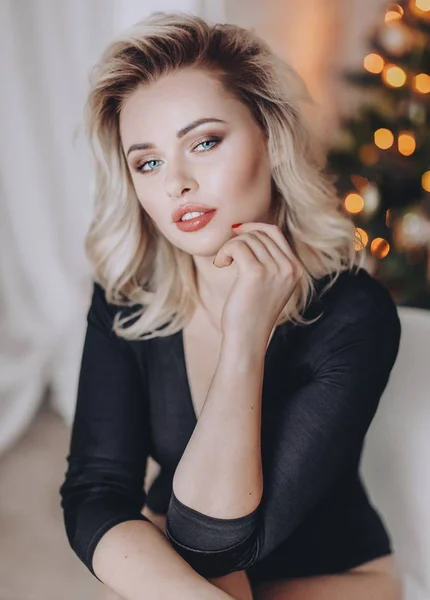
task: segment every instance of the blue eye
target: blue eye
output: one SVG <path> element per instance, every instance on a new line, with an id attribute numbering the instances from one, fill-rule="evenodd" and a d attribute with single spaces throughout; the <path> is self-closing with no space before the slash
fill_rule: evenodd
<path id="1" fill-rule="evenodd" d="M 193 148 L 195 149 L 204 144 L 213 144 L 209 147 L 197 152 L 206 152 L 210 150 L 216 146 L 221 141 L 219 137 L 215 137 L 202 141 Z M 147 169 L 143 168 L 152 163 L 162 162 L 157 160 L 153 159 L 152 160 L 146 161 L 142 163 L 137 165 L 135 168 L 136 171 L 145 174 L 154 171 L 156 167 Z"/>
<path id="2" fill-rule="evenodd" d="M 151 164 L 149 163 L 152 163 L 161 162 L 154 159 L 145 162 L 140 165 L 139 164 L 136 168 L 137 171 L 145 173 L 148 172 L 148 170 L 144 170 L 143 166 Z M 151 171 L 155 169 L 153 169 L 149 169 L 150 172 Z"/>
<path id="3" fill-rule="evenodd" d="M 217 138 L 213 139 L 211 139 L 205 140 L 199 143 L 195 148 L 196 148 L 202 145 L 203 144 L 211 143 L 215 145 L 219 142 L 219 139 Z M 212 147 L 205 149 L 207 150 L 202 150 L 205 151 L 210 150 L 210 149 L 215 146 L 210 146 Z"/>

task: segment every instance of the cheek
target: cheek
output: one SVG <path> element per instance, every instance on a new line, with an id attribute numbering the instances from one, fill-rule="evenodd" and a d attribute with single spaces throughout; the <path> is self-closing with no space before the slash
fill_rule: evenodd
<path id="1" fill-rule="evenodd" d="M 271 190 L 271 182 L 270 165 L 266 156 L 262 153 L 258 153 L 255 149 L 242 154 L 241 157 L 230 161 L 227 166 L 222 169 L 218 175 L 219 179 L 218 183 L 220 191 L 227 194 L 230 201 L 235 199 L 238 201 L 249 202 L 251 198 L 264 204 L 270 200 Z"/>
<path id="2" fill-rule="evenodd" d="M 140 204 L 144 210 L 153 220 L 157 221 L 159 217 L 157 213 L 157 208 L 159 212 L 160 203 L 154 200 L 158 197 L 155 189 L 151 189 L 151 185 L 147 183 L 144 184 L 138 180 L 140 179 L 134 179 L 133 184 L 135 193 Z"/>
<path id="3" fill-rule="evenodd" d="M 163 218 L 159 205 L 156 203 L 147 199 L 147 196 L 143 197 L 138 195 L 138 200 L 144 211 L 150 218 L 155 226 L 161 231 L 163 231 L 163 224 L 166 220 L 165 214 Z"/>
<path id="4" fill-rule="evenodd" d="M 155 204 L 152 203 L 146 199 L 146 197 L 141 194 L 137 194 L 138 200 L 140 204 L 146 213 L 147 213 L 154 219 L 156 219 L 156 208 Z"/>

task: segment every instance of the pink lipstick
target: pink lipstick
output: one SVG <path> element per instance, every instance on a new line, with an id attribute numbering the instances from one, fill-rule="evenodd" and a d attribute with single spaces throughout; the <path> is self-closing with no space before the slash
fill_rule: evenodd
<path id="1" fill-rule="evenodd" d="M 199 216 L 186 220 L 179 220 L 175 222 L 176 226 L 182 231 L 187 232 L 196 231 L 204 227 L 215 217 L 216 209 L 207 211 Z M 193 212 L 192 210 L 188 212 Z"/>

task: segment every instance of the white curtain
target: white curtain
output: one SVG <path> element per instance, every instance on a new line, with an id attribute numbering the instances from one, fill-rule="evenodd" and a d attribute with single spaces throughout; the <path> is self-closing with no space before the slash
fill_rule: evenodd
<path id="1" fill-rule="evenodd" d="M 276 51 L 293 61 L 326 112 L 324 122 L 333 122 L 339 102 L 329 79 L 337 56 L 356 58 L 351 52 L 379 10 L 383 0 L 307 0 L 300 3 L 290 0 L 280 3 L 275 0 L 104 0 L 2 0 L 0 4 L 0 72 L 2 84 L 0 99 L 0 133 L 2 142 L 0 172 L 0 453 L 14 442 L 31 421 L 49 387 L 53 404 L 68 423 L 72 420 L 75 402 L 76 388 L 90 289 L 90 269 L 84 256 L 83 243 L 91 215 L 90 157 L 82 130 L 82 111 L 87 91 L 87 73 L 113 35 L 155 10 L 179 10 L 193 12 L 214 21 L 228 21 L 253 27 L 271 43 Z"/>
<path id="2" fill-rule="evenodd" d="M 91 215 L 91 185 L 90 158 L 82 128 L 82 112 L 87 90 L 87 72 L 114 34 L 155 10 L 180 10 L 200 13 L 209 18 L 222 19 L 222 4 L 195 0 L 90 0 L 3 0 L 0 4 L 0 37 L 2 44 L 0 67 L 2 90 L 0 97 L 0 134 L 2 142 L 0 174 L 0 453 L 10 446 L 30 423 L 48 389 L 53 403 L 69 424 L 73 416 L 78 371 L 90 290 L 90 269 L 84 254 L 83 243 Z"/>

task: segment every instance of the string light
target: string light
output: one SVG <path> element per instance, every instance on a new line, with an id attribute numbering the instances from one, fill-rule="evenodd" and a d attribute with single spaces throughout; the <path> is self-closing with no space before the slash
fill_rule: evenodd
<path id="1" fill-rule="evenodd" d="M 388 11 L 385 16 L 385 22 L 388 23 L 392 23 L 401 19 L 402 17 L 402 15 L 395 11 Z"/>
<path id="2" fill-rule="evenodd" d="M 366 70 L 374 74 L 378 74 L 382 72 L 384 68 L 385 62 L 383 58 L 379 54 L 375 53 L 371 53 L 366 56 L 364 60 L 364 66 Z"/>
<path id="3" fill-rule="evenodd" d="M 424 216 L 419 207 L 413 207 L 403 217 L 398 226 L 395 237 L 397 241 L 403 248 L 410 249 L 417 248 L 428 245 L 430 238 L 430 223 Z"/>
<path id="4" fill-rule="evenodd" d="M 398 148 L 400 153 L 405 156 L 409 156 L 413 154 L 416 148 L 416 142 L 414 137 L 412 133 L 408 132 L 400 132 L 398 139 Z"/>
<path id="5" fill-rule="evenodd" d="M 374 239 L 371 243 L 371 253 L 375 256 L 381 259 L 386 257 L 390 251 L 390 246 L 388 242 L 383 238 L 378 237 Z"/>
<path id="6" fill-rule="evenodd" d="M 373 181 L 360 191 L 361 196 L 363 197 L 364 203 L 364 207 L 363 212 L 369 217 L 376 213 L 379 207 L 381 198 L 380 192 L 378 187 Z"/>
<path id="7" fill-rule="evenodd" d="M 357 251 L 359 251 L 363 249 L 367 246 L 369 239 L 369 237 L 366 231 L 361 228 L 356 227 L 358 228 L 355 229 L 356 234 L 356 238 L 354 246 Z M 357 238 L 358 235 L 358 240 Z"/>
<path id="8" fill-rule="evenodd" d="M 379 30 L 377 36 L 379 42 L 385 50 L 387 50 L 391 55 L 402 56 L 410 49 L 414 42 L 411 30 L 400 21 L 387 23 L 383 28 Z"/>
<path id="9" fill-rule="evenodd" d="M 406 82 L 407 76 L 404 70 L 396 65 L 392 64 L 387 64 L 384 69 L 382 75 L 383 79 L 386 83 L 392 87 L 402 87 Z"/>
<path id="10" fill-rule="evenodd" d="M 421 179 L 422 186 L 425 191 L 430 192 L 430 171 L 426 171 L 422 176 L 422 181 Z"/>
<path id="11" fill-rule="evenodd" d="M 396 4 L 392 4 L 388 5 L 387 10 L 386 8 L 385 22 L 388 23 L 395 21 L 397 21 L 403 17 L 404 11 L 402 7 L 398 4 L 394 3 Z"/>
<path id="12" fill-rule="evenodd" d="M 365 177 L 360 175 L 354 174 L 353 173 L 350 177 L 351 180 L 354 185 L 360 193 L 369 185 L 369 180 Z"/>
<path id="13" fill-rule="evenodd" d="M 362 211 L 364 207 L 364 200 L 359 194 L 355 193 L 349 193 L 344 200 L 344 204 L 347 211 L 353 214 L 356 214 Z"/>
<path id="14" fill-rule="evenodd" d="M 394 137 L 393 133 L 389 130 L 384 128 L 381 128 L 374 132 L 374 141 L 376 146 L 381 149 L 385 150 L 389 148 L 393 145 L 394 141 Z"/>
<path id="15" fill-rule="evenodd" d="M 418 9 L 423 11 L 425 12 L 430 11 L 430 0 L 415 0 L 415 5 Z"/>
<path id="16" fill-rule="evenodd" d="M 430 17 L 430 0 L 410 0 L 410 8 L 412 12 L 420 18 L 429 19 Z"/>
<path id="17" fill-rule="evenodd" d="M 422 73 L 415 76 L 412 81 L 412 86 L 415 91 L 419 93 L 426 94 L 430 93 L 430 75 Z"/>

